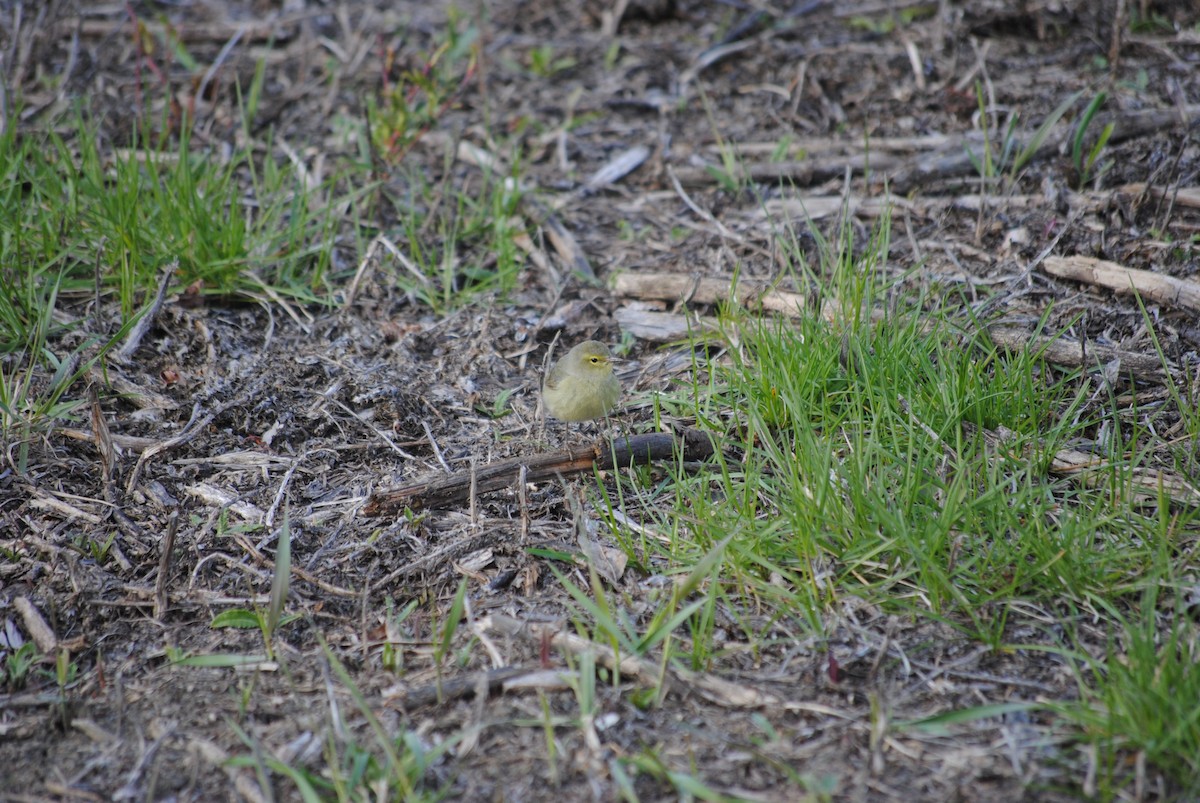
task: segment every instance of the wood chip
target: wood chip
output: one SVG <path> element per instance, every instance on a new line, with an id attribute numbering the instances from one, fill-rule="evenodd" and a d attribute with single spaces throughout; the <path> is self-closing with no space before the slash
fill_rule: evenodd
<path id="1" fill-rule="evenodd" d="M 26 596 L 18 596 L 13 601 L 13 606 L 21 616 L 27 631 L 40 651 L 45 654 L 54 654 L 58 645 L 57 637 L 35 605 Z"/>
<path id="2" fill-rule="evenodd" d="M 1043 269 L 1051 275 L 1083 283 L 1105 287 L 1120 293 L 1136 293 L 1145 298 L 1170 307 L 1181 307 L 1194 311 L 1200 311 L 1200 283 L 1190 281 L 1148 271 L 1126 267 L 1117 263 L 1084 256 L 1048 257 L 1043 262 Z"/>

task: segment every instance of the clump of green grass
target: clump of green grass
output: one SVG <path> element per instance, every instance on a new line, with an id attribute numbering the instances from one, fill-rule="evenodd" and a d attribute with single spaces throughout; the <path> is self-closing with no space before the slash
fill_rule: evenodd
<path id="1" fill-rule="evenodd" d="M 0 431 L 7 442 L 22 444 L 17 460 L 23 471 L 30 437 L 57 422 L 71 419 L 81 401 L 70 389 L 124 338 L 163 280 L 198 293 L 319 302 L 331 297 L 329 278 L 332 248 L 341 224 L 337 209 L 349 202 L 333 196 L 337 179 L 318 186 L 290 166 L 256 157 L 250 147 L 229 154 L 195 149 L 185 132 L 174 144 L 138 139 L 126 150 L 103 149 L 98 132 L 80 118 L 69 138 L 50 132 L 18 132 L 14 125 L 0 136 L 0 302 Z M 95 303 L 88 318 L 79 317 L 83 301 Z"/>
<path id="2" fill-rule="evenodd" d="M 446 23 L 424 48 L 388 49 L 382 86 L 367 98 L 367 131 L 361 139 L 370 143 L 369 159 L 387 166 L 388 181 L 377 189 L 381 211 L 367 226 L 380 225 L 379 236 L 386 264 L 398 266 L 393 272 L 397 285 L 413 300 L 442 314 L 487 294 L 502 296 L 514 288 L 525 259 L 516 242 L 526 236 L 528 227 L 518 211 L 524 192 L 521 181 L 522 155 L 485 150 L 464 138 L 461 131 L 449 132 L 448 117 L 474 82 L 480 62 L 480 29 L 478 23 L 450 7 Z M 432 170 L 428 159 L 440 149 L 443 163 Z M 425 138 L 436 131 L 443 136 Z M 486 96 L 475 101 L 486 105 Z"/>
<path id="3" fill-rule="evenodd" d="M 448 137 L 441 180 L 431 180 L 429 167 L 403 158 L 422 135 L 437 126 L 475 68 L 478 29 L 454 16 L 423 69 L 404 72 L 399 83 L 386 88 L 367 125 L 355 121 L 342 128 L 352 153 L 322 178 L 288 144 L 256 141 L 250 129 L 262 92 L 264 71 L 261 63 L 242 100 L 244 145 L 228 150 L 195 147 L 188 119 L 163 120 L 162 135 L 148 135 L 149 125 L 139 125 L 125 150 L 109 147 L 97 128 L 80 118 L 68 136 L 9 127 L 0 136 L 0 411 L 0 435 L 22 444 L 18 462 L 24 467 L 29 439 L 37 432 L 73 416 L 80 401 L 70 391 L 81 375 L 106 358 L 165 277 L 176 290 L 276 302 L 332 303 L 348 272 L 333 275 L 335 247 L 357 246 L 349 265 L 357 265 L 367 252 L 368 231 L 392 246 L 376 254 L 403 293 L 441 313 L 486 294 L 502 295 L 513 287 L 524 261 L 518 243 L 527 228 L 517 211 L 521 199 L 519 155 L 510 169 L 460 170 L 455 137 Z M 398 164 L 386 190 L 372 176 L 373 158 L 381 149 Z M 83 299 L 96 302 L 91 319 L 82 321 L 74 311 Z"/>
<path id="4" fill-rule="evenodd" d="M 1006 176 L 1010 182 L 1015 181 L 1021 172 L 1034 158 L 1057 124 L 1083 95 L 1083 91 L 1072 93 L 1050 112 L 1036 129 L 1028 135 L 1026 144 L 1021 145 L 1018 128 L 1019 116 L 1016 112 L 1011 114 L 997 141 L 995 132 L 988 126 L 993 114 L 988 107 L 983 86 L 979 81 L 975 86 L 978 105 L 978 112 L 982 135 L 981 152 L 977 154 L 968 148 L 967 154 L 985 186 L 989 186 Z M 1092 163 L 1107 140 L 1109 132 L 1090 155 Z M 1081 128 L 1079 136 L 1087 125 L 1086 119 Z"/>
<path id="5" fill-rule="evenodd" d="M 435 788 L 431 771 L 463 738 L 459 733 L 435 745 L 429 745 L 414 731 L 406 729 L 393 734 L 378 717 L 373 707 L 334 652 L 317 634 L 330 669 L 329 689 L 345 693 L 352 703 L 345 711 L 331 700 L 324 736 L 324 750 L 307 761 L 297 760 L 285 761 L 232 721 L 228 723 L 247 747 L 248 753 L 230 758 L 230 766 L 254 768 L 262 788 L 271 788 L 270 778 L 275 775 L 285 780 L 303 800 L 370 801 L 380 799 L 412 801 L 443 800 L 449 790 Z"/>
<path id="6" fill-rule="evenodd" d="M 707 473 L 678 470 L 657 479 L 638 472 L 626 480 L 613 504 L 636 509 L 658 538 L 637 535 L 613 522 L 612 533 L 643 569 L 688 576 L 719 543 L 722 551 L 692 598 L 740 615 L 746 641 L 763 648 L 775 622 L 819 635 L 842 598 L 856 597 L 893 612 L 940 621 L 994 650 L 1040 649 L 1079 661 L 1070 641 L 1050 634 L 1043 643 L 1012 643 L 1011 623 L 1027 605 L 1050 611 L 1091 610 L 1108 621 L 1127 653 L 1094 662 L 1081 687 L 1093 716 L 1070 715 L 1111 750 L 1137 749 L 1181 782 L 1194 774 L 1200 719 L 1189 712 L 1151 727 L 1166 694 L 1195 697 L 1194 640 L 1179 625 L 1164 630 L 1140 589 L 1196 571 L 1195 557 L 1174 555 L 1181 533 L 1197 534 L 1196 511 L 1144 503 L 1132 491 L 1130 471 L 1152 459 L 1153 432 L 1107 402 L 1085 373 L 1049 367 L 1037 353 L 998 352 L 975 321 L 963 322 L 917 296 L 886 315 L 866 315 L 884 295 L 888 241 L 886 221 L 866 247 L 853 254 L 848 237 L 821 243 L 819 264 L 809 265 L 796 255 L 795 270 L 822 282 L 825 298 L 839 298 L 848 311 L 834 324 L 813 313 L 796 319 L 757 319 L 730 313 L 727 357 L 720 362 L 698 357 L 695 383 L 672 402 L 718 436 L 723 446 Z M 672 604 L 689 615 L 669 643 L 676 656 L 704 668 L 719 660 L 709 605 L 673 598 Z M 1083 484 L 1049 474 L 1050 458 L 1061 448 L 1099 442 L 1105 466 Z M 1061 627 L 1072 634 L 1075 620 L 1065 615 Z M 1004 430 L 1005 441 L 987 436 Z"/>
<path id="7" fill-rule="evenodd" d="M 1095 657 L 1085 649 L 1071 654 L 1080 668 L 1080 701 L 1057 706 L 1063 716 L 1080 727 L 1080 741 L 1091 746 L 1096 762 L 1096 792 L 1101 800 L 1118 798 L 1131 754 L 1159 770 L 1180 785 L 1181 800 L 1200 794 L 1200 709 L 1193 702 L 1200 698 L 1200 653 L 1195 624 L 1187 617 L 1186 588 L 1169 574 L 1159 584 L 1148 578 L 1137 608 L 1117 604 L 1105 596 L 1094 595 L 1088 612 L 1110 623 L 1111 638 L 1104 653 Z"/>
<path id="8" fill-rule="evenodd" d="M 479 26 L 449 6 L 447 22 L 427 53 L 406 53 L 390 48 L 386 54 L 383 84 L 378 94 L 366 97 L 372 144 L 388 164 L 399 164 L 414 144 L 423 136 L 438 125 L 442 118 L 454 105 L 458 96 L 476 73 L 481 48 Z M 411 66 L 399 63 L 406 58 Z"/>
<path id="9" fill-rule="evenodd" d="M 185 133 L 174 147 L 138 140 L 129 150 L 102 150 L 95 130 L 80 120 L 70 141 L 52 133 L 8 134 L 0 142 L 0 255 L 10 267 L 9 280 L 18 287 L 36 286 L 47 276 L 61 276 L 60 293 L 92 292 L 98 273 L 102 292 L 116 293 L 124 318 L 133 315 L 138 298 L 157 285 L 158 271 L 165 265 L 178 261 L 178 282 L 212 294 L 256 293 L 267 283 L 282 294 L 313 302 L 329 291 L 326 282 L 334 220 L 331 203 L 293 171 L 270 160 L 255 162 L 249 149 L 229 155 L 196 151 Z"/>
<path id="10" fill-rule="evenodd" d="M 486 170 L 462 178 L 462 182 L 431 182 L 422 167 L 400 166 L 388 192 L 390 205 L 397 217 L 385 235 L 396 250 L 393 254 L 402 267 L 395 271 L 395 282 L 414 300 L 441 315 L 487 294 L 502 296 L 513 289 L 526 260 L 516 241 L 527 233 L 527 224 L 518 212 L 522 194 L 515 166 L 509 176 Z M 452 144 L 446 152 L 444 169 L 449 173 L 454 170 Z"/>

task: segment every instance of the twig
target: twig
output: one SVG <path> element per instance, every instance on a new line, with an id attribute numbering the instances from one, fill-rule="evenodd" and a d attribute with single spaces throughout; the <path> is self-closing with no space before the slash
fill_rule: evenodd
<path id="1" fill-rule="evenodd" d="M 472 492 L 486 493 L 511 487 L 517 481 L 541 481 L 560 476 L 646 463 L 671 458 L 678 450 L 686 461 L 704 460 L 717 449 L 713 438 L 705 432 L 688 429 L 679 437 L 666 433 L 652 433 L 604 441 L 591 447 L 511 459 L 463 472 L 373 494 L 363 508 L 363 516 L 375 517 L 400 514 L 406 507 L 412 510 L 453 507 L 470 498 Z"/>
<path id="2" fill-rule="evenodd" d="M 58 644 L 57 637 L 40 612 L 26 596 L 17 596 L 13 601 L 13 605 L 21 616 L 26 629 L 40 651 L 48 654 L 54 652 Z"/>
<path id="3" fill-rule="evenodd" d="M 149 460 L 158 454 L 188 442 L 204 429 L 215 417 L 212 413 L 201 415 L 201 406 L 197 403 L 193 408 L 192 415 L 188 423 L 180 434 L 174 438 L 162 441 L 144 450 L 135 465 L 126 484 L 126 493 L 131 493 L 135 487 L 144 466 Z"/>
<path id="4" fill-rule="evenodd" d="M 307 459 L 311 452 L 306 451 L 292 461 L 283 479 L 272 503 L 265 516 L 265 524 L 268 529 L 273 528 L 275 514 L 280 506 L 295 473 L 301 464 Z M 318 449 L 313 451 L 332 451 L 324 449 Z"/>
<path id="5" fill-rule="evenodd" d="M 397 695 L 399 704 L 406 708 L 423 706 L 472 696 L 476 694 L 481 687 L 490 692 L 498 690 L 505 681 L 535 671 L 526 667 L 512 666 L 480 672 L 475 672 L 465 676 L 406 690 Z"/>
<path id="6" fill-rule="evenodd" d="M 1039 355 L 1048 362 L 1064 366 L 1092 368 L 1118 359 L 1122 370 L 1143 381 L 1162 382 L 1166 373 L 1161 361 L 1152 355 L 1118 349 L 1088 341 L 1070 341 L 1060 338 L 1045 336 L 1035 336 L 1024 330 L 1009 326 L 995 325 L 987 329 L 988 336 L 995 345 L 1014 351 L 1026 351 Z"/>
<path id="7" fill-rule="evenodd" d="M 173 275 L 178 268 L 178 260 L 175 259 L 163 269 L 155 299 L 147 310 L 139 317 L 137 322 L 126 337 L 125 341 L 114 357 L 125 363 L 130 360 L 161 310 Z"/>
<path id="8" fill-rule="evenodd" d="M 177 509 L 170 514 L 166 535 L 160 545 L 160 557 L 154 595 L 154 618 L 161 621 L 166 612 L 168 600 L 167 591 L 167 581 L 176 535 L 179 518 L 179 510 Z"/>
<path id="9" fill-rule="evenodd" d="M 737 243 L 745 243 L 746 239 L 731 231 L 719 221 L 715 217 L 712 213 L 699 207 L 684 190 L 673 169 L 668 166 L 667 173 L 677 194 L 687 207 L 693 211 L 697 216 L 714 226 L 720 235 Z"/>
<path id="10" fill-rule="evenodd" d="M 224 45 L 213 62 L 205 72 L 199 85 L 192 98 L 204 98 L 208 85 L 227 59 L 229 55 L 250 28 L 250 26 L 243 24 L 237 28 Z"/>
<path id="11" fill-rule="evenodd" d="M 1065 257 L 1046 257 L 1043 263 L 1044 270 L 1053 276 L 1109 288 L 1118 292 L 1133 292 L 1160 304 L 1182 307 L 1194 311 L 1200 311 L 1200 283 L 1139 269 L 1129 268 L 1116 263 L 1083 256 Z"/>
<path id="12" fill-rule="evenodd" d="M 117 455 L 102 411 L 96 386 L 92 384 L 89 388 L 92 425 L 96 445 L 101 461 L 101 476 L 110 515 L 121 531 L 133 541 L 140 551 L 144 551 L 145 532 L 124 512 L 120 495 L 116 486 L 114 475 Z M 114 542 L 111 552 L 124 571 L 130 571 L 133 566 Z"/>
<path id="13" fill-rule="evenodd" d="M 413 575 L 439 565 L 447 566 L 460 557 L 483 548 L 487 548 L 494 543 L 508 536 L 502 531 L 497 529 L 482 529 L 479 534 L 455 541 L 436 551 L 423 556 L 394 570 L 377 582 L 371 585 L 376 588 L 387 587 L 399 579 Z"/>
<path id="14" fill-rule="evenodd" d="M 421 423 L 423 427 L 428 441 L 439 463 L 447 473 L 452 473 L 452 470 L 446 461 L 441 450 L 438 445 L 434 436 L 431 428 L 426 420 L 422 419 Z"/>
<path id="15" fill-rule="evenodd" d="M 637 680 L 642 686 L 663 689 L 669 684 L 682 691 L 693 691 L 715 704 L 733 708 L 772 708 L 809 711 L 850 719 L 849 715 L 827 706 L 814 703 L 786 701 L 771 693 L 723 679 L 712 674 L 696 672 L 627 654 L 623 655 L 610 647 L 562 630 L 561 625 L 532 623 L 506 616 L 494 614 L 479 621 L 477 628 L 520 639 L 540 647 L 543 642 L 576 655 L 592 652 L 604 666 Z"/>

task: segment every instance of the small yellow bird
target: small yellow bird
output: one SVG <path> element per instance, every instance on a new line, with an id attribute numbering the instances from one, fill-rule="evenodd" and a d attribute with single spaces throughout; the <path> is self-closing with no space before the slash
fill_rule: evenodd
<path id="1" fill-rule="evenodd" d="M 542 386 L 542 397 L 546 411 L 552 416 L 562 421 L 575 422 L 605 417 L 617 405 L 622 387 L 613 372 L 613 362 L 607 347 L 598 341 L 588 340 L 573 347 L 550 370 Z"/>

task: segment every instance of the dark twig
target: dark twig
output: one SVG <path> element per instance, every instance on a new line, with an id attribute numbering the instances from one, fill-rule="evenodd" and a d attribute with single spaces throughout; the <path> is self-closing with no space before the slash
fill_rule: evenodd
<path id="1" fill-rule="evenodd" d="M 163 271 L 155 298 L 149 309 L 140 317 L 127 336 L 124 343 L 114 356 L 119 360 L 126 363 L 131 358 L 161 310 L 173 275 L 178 268 L 178 259 L 171 262 Z"/>
<path id="2" fill-rule="evenodd" d="M 91 385 L 89 389 L 92 426 L 95 442 L 101 461 L 101 476 L 103 481 L 105 497 L 109 505 L 110 516 L 124 535 L 131 539 L 139 553 L 145 550 L 146 534 L 123 510 L 123 499 L 115 483 L 116 451 L 99 400 L 99 395 L 95 385 Z M 119 546 L 114 543 L 112 549 L 113 556 L 125 571 L 132 570 L 132 565 L 124 555 Z"/>
<path id="3" fill-rule="evenodd" d="M 160 555 L 155 590 L 154 617 L 160 621 L 166 612 L 168 599 L 167 592 L 167 580 L 169 572 L 171 557 L 173 551 L 179 518 L 179 510 L 177 509 L 170 514 L 166 535 L 160 545 Z"/>
<path id="4" fill-rule="evenodd" d="M 654 433 L 618 438 L 589 447 L 507 460 L 467 471 L 373 494 L 363 508 L 363 514 L 372 517 L 395 515 L 406 509 L 441 508 L 451 507 L 468 500 L 473 493 L 486 493 L 512 487 L 521 477 L 530 483 L 567 475 L 647 463 L 670 458 L 679 451 L 687 462 L 702 460 L 712 455 L 716 447 L 711 435 L 697 430 L 685 430 L 680 437 L 667 433 Z"/>

